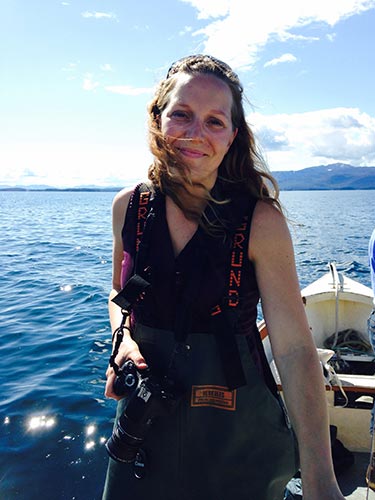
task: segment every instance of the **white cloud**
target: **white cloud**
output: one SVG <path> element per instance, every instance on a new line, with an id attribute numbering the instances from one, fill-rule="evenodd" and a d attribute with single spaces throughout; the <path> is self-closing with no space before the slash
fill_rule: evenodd
<path id="1" fill-rule="evenodd" d="M 336 37 L 336 33 L 330 33 L 326 35 L 327 40 L 331 41 L 329 42 L 334 42 L 334 41 Z"/>
<path id="2" fill-rule="evenodd" d="M 356 165 L 375 165 L 375 118 L 355 108 L 334 108 L 304 113 L 271 115 L 263 115 L 259 113 L 252 113 L 248 118 L 249 122 L 253 129 L 268 160 L 271 170 L 295 170 L 323 163 L 340 162 L 346 162 Z"/>
<path id="3" fill-rule="evenodd" d="M 68 63 L 68 65 L 62 68 L 62 71 L 67 72 L 74 72 L 77 68 L 77 63 Z"/>
<path id="4" fill-rule="evenodd" d="M 127 185 L 129 180 L 139 180 L 147 178 L 147 168 L 151 161 L 151 156 L 145 144 L 130 139 L 121 144 L 112 144 L 65 142 L 55 142 L 45 143 L 34 141 L 3 145 L 0 150 L 0 163 L 3 167 L 1 172 L 0 185 L 35 185 L 42 184 L 63 187 L 69 187 L 93 184 L 103 186 L 118 186 Z"/>
<path id="5" fill-rule="evenodd" d="M 101 85 L 97 82 L 93 81 L 93 76 L 94 75 L 87 73 L 84 78 L 83 85 L 82 83 L 82 88 L 87 91 L 93 91 L 98 87 Z"/>
<path id="6" fill-rule="evenodd" d="M 294 55 L 290 53 L 285 53 L 287 54 L 284 54 L 278 58 L 275 58 L 269 61 L 264 64 L 264 67 L 274 66 L 283 63 L 288 63 L 295 62 L 298 60 L 297 59 Z"/>
<path id="7" fill-rule="evenodd" d="M 134 87 L 127 85 L 115 85 L 113 86 L 106 86 L 105 89 L 106 90 L 110 92 L 123 95 L 136 96 L 146 94 L 151 94 L 155 89 L 152 87 Z"/>
<path id="8" fill-rule="evenodd" d="M 106 71 L 110 72 L 114 70 L 113 69 L 111 65 L 112 64 L 107 63 L 102 65 L 101 64 L 100 68 L 102 71 Z"/>
<path id="9" fill-rule="evenodd" d="M 308 36 L 297 34 L 299 35 L 286 32 L 282 33 L 279 33 L 278 36 L 281 42 L 289 41 L 292 40 L 297 41 L 310 42 L 319 41 L 321 37 L 315 36 Z"/>
<path id="10" fill-rule="evenodd" d="M 81 13 L 82 17 L 87 18 L 104 19 L 102 18 L 111 19 L 117 20 L 117 18 L 116 14 L 109 12 L 99 12 L 93 11 L 95 12 L 86 11 Z"/>
<path id="11" fill-rule="evenodd" d="M 292 32 L 296 29 L 300 29 L 318 23 L 333 26 L 342 20 L 359 13 L 375 8 L 375 0 L 308 0 L 297 2 L 293 0 L 263 0 L 254 7 L 249 6 L 248 15 L 243 0 L 223 0 L 219 2 L 212 0 L 180 0 L 191 5 L 198 11 L 197 18 L 209 20 L 205 27 L 193 33 L 193 35 L 202 37 L 203 51 L 221 58 L 236 68 L 249 69 L 258 60 L 259 52 L 265 44 L 274 39 L 284 41 L 290 39 L 316 40 L 316 37 L 307 37 Z"/>
<path id="12" fill-rule="evenodd" d="M 230 11 L 231 4 L 234 3 L 230 0 L 181 0 L 182 2 L 190 4 L 198 10 L 198 19 L 202 19 L 215 18 L 219 17 L 224 16 Z"/>
<path id="13" fill-rule="evenodd" d="M 185 36 L 184 35 L 193 31 L 193 28 L 190 26 L 185 26 L 184 29 L 179 32 L 180 37 L 181 36 Z"/>
<path id="14" fill-rule="evenodd" d="M 150 30 L 150 26 L 146 24 L 147 25 L 134 25 L 133 28 L 135 31 L 143 32 L 146 32 Z"/>

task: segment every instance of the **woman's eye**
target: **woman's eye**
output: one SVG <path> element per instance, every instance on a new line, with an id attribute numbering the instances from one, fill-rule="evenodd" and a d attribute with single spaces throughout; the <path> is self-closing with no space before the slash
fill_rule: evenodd
<path id="1" fill-rule="evenodd" d="M 215 118 L 210 118 L 208 121 L 209 125 L 219 128 L 220 127 L 224 127 L 224 123 L 220 120 Z"/>
<path id="2" fill-rule="evenodd" d="M 171 113 L 171 117 L 178 119 L 187 119 L 188 117 L 188 113 L 184 111 L 176 110 Z"/>

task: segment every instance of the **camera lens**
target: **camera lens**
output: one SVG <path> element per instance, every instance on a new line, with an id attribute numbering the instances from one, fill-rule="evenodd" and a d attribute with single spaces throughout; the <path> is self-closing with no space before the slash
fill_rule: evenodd
<path id="1" fill-rule="evenodd" d="M 144 439 L 135 436 L 134 434 L 140 430 L 123 414 L 118 421 L 112 435 L 106 444 L 106 448 L 110 456 L 116 461 L 126 463 L 130 463 L 134 461 L 140 447 L 144 441 Z"/>

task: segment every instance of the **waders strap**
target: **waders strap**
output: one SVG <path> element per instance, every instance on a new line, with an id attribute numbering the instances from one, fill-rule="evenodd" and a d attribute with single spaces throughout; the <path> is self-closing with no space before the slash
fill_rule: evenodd
<path id="1" fill-rule="evenodd" d="M 228 389 L 232 390 L 246 385 L 247 383 L 235 334 L 235 328 L 237 317 L 236 311 L 226 310 L 219 315 L 214 315 L 211 319 L 211 327 L 213 330 L 218 348 L 223 371 Z"/>
<path id="2" fill-rule="evenodd" d="M 143 273 L 144 269 L 143 267 L 142 258 L 147 252 L 149 248 L 150 235 L 151 231 L 145 231 L 146 225 L 149 230 L 154 220 L 155 216 L 154 210 L 152 210 L 151 201 L 152 200 L 151 191 L 145 183 L 140 183 L 135 187 L 134 195 L 138 195 L 137 205 L 136 203 L 137 213 L 136 235 L 135 244 L 135 255 L 134 274 Z"/>
<path id="3" fill-rule="evenodd" d="M 139 191 L 139 197 L 137 209 L 137 215 L 136 238 L 136 253 L 138 252 L 141 241 L 141 237 L 142 237 L 149 210 L 148 207 L 150 201 L 151 193 L 150 191 Z"/>
<path id="4" fill-rule="evenodd" d="M 139 250 L 148 247 L 148 242 L 149 238 L 142 238 L 147 221 L 151 225 L 154 218 L 154 212 L 150 210 L 151 192 L 144 183 L 136 185 L 131 201 L 130 205 L 134 204 L 134 197 L 138 196 L 138 200 L 136 200 L 137 214 L 136 237 L 136 256 L 133 274 L 122 289 L 111 301 L 115 303 L 122 309 L 122 320 L 121 324 L 114 332 L 112 338 L 115 342 L 109 363 L 118 376 L 119 368 L 115 361 L 119 348 L 124 336 L 124 330 L 128 330 L 131 334 L 129 327 L 125 326 L 128 318 L 135 304 L 143 298 L 150 283 L 136 273 L 139 265 Z"/>
<path id="5" fill-rule="evenodd" d="M 236 338 L 236 330 L 238 315 L 237 307 L 240 301 L 240 293 L 242 269 L 245 258 L 246 260 L 250 226 L 248 222 L 248 216 L 246 213 L 241 223 L 234 233 L 232 247 L 228 280 L 228 295 L 224 298 L 223 303 L 214 307 L 211 312 L 211 330 L 215 335 L 224 372 L 228 388 L 232 390 L 247 384 L 246 379 Z"/>
<path id="6" fill-rule="evenodd" d="M 250 229 L 249 218 L 247 213 L 234 233 L 231 254 L 228 280 L 227 295 L 222 302 L 213 308 L 211 312 L 211 331 L 215 336 L 228 388 L 232 390 L 247 384 L 236 339 L 236 328 L 238 313 L 236 309 L 240 300 L 240 291 L 242 267 L 247 255 L 247 249 Z M 155 216 L 150 202 L 152 198 L 151 192 L 146 184 L 140 182 L 134 190 L 134 202 L 137 212 L 137 219 L 135 249 L 135 264 L 134 268 L 135 276 L 139 273 L 143 274 L 143 258 L 148 253 L 149 245 L 150 228 Z M 175 336 L 177 342 L 183 342 L 189 331 L 190 318 L 189 309 L 193 295 L 192 284 L 196 285 L 198 280 L 190 280 L 191 285 L 184 295 L 176 313 Z"/>

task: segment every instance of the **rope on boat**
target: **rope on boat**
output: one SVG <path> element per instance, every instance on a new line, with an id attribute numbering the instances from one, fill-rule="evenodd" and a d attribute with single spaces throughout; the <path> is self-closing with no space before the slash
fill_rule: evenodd
<path id="1" fill-rule="evenodd" d="M 331 390 L 333 385 L 338 386 L 340 391 L 343 396 L 345 401 L 343 405 L 340 405 L 340 407 L 344 408 L 348 405 L 349 401 L 347 394 L 346 394 L 341 381 L 333 367 L 328 362 L 324 364 L 321 361 L 323 369 L 323 373 L 326 385 L 327 385 Z"/>
<path id="2" fill-rule="evenodd" d="M 333 348 L 337 345 L 338 337 L 338 329 L 339 307 L 339 293 L 342 289 L 340 279 L 337 271 L 336 264 L 335 262 L 330 262 L 329 267 L 331 271 L 335 293 L 335 332 L 334 341 L 331 347 Z"/>
<path id="3" fill-rule="evenodd" d="M 340 354 L 347 353 L 351 353 L 355 354 L 372 352 L 371 344 L 356 330 L 349 328 L 333 334 L 325 340 L 324 345 L 325 348 L 330 349 L 336 353 L 338 357 L 334 364 L 337 370 L 341 367 Z M 328 372 L 330 376 L 328 379 L 328 383 L 332 388 L 332 384 L 337 385 L 345 400 L 344 407 L 348 404 L 348 399 L 339 377 L 337 375 L 333 366 L 328 362 L 325 366 L 325 368 Z"/>
<path id="4" fill-rule="evenodd" d="M 327 349 L 331 349 L 338 353 L 342 352 L 353 353 L 371 353 L 372 349 L 371 344 L 362 336 L 360 332 L 356 331 L 355 329 L 349 328 L 333 334 L 324 341 L 324 345 Z"/>

